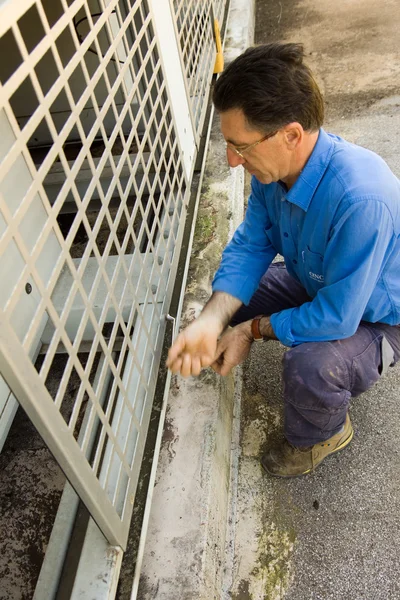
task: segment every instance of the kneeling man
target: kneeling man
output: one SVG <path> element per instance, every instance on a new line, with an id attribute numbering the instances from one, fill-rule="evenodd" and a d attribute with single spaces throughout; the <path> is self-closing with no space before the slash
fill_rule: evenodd
<path id="1" fill-rule="evenodd" d="M 213 283 L 213 293 L 198 319 L 181 332 L 170 349 L 167 365 L 173 372 L 184 376 L 197 375 L 208 365 L 223 376 L 246 358 L 253 341 L 277 339 L 290 348 L 283 358 L 284 404 L 284 442 L 268 449 L 262 460 L 264 469 L 274 476 L 291 477 L 309 473 L 328 455 L 342 449 L 351 442 L 353 431 L 348 414 L 349 400 L 372 386 L 400 356 L 400 183 L 384 161 L 374 153 L 328 133 L 322 128 L 324 109 L 321 94 L 310 70 L 304 63 L 302 46 L 295 44 L 269 44 L 249 49 L 230 64 L 215 85 L 213 100 L 220 117 L 222 133 L 227 143 L 227 159 L 231 167 L 242 165 L 252 176 L 252 187 L 245 219 L 225 249 Z M 278 254 L 284 257 L 284 262 L 271 262 Z"/>

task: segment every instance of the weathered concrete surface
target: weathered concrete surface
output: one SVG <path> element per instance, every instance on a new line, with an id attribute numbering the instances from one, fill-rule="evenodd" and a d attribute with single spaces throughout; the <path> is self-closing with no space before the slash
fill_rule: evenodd
<path id="1" fill-rule="evenodd" d="M 234 600 L 398 600 L 400 596 L 400 452 L 398 448 L 400 379 L 400 367 L 396 367 L 371 390 L 352 402 L 351 415 L 356 434 L 352 445 L 342 453 L 327 459 L 312 475 L 289 481 L 270 478 L 262 473 L 259 460 L 266 442 L 280 433 L 282 415 L 280 363 L 284 349 L 276 341 L 254 348 L 244 370 L 241 434 L 241 451 L 236 508 L 236 525 L 234 567 L 231 572 L 231 588 L 225 597 Z M 258 0 L 256 14 L 256 42 L 280 40 L 303 42 L 309 57 L 308 63 L 316 72 L 327 101 L 326 129 L 380 153 L 399 176 L 400 170 L 397 133 L 400 127 L 400 65 L 398 58 L 400 12 L 397 0 L 338 0 L 334 3 L 327 0 Z"/>
<path id="2" fill-rule="evenodd" d="M 229 15 L 229 25 L 226 33 L 224 45 L 224 56 L 226 64 L 230 62 L 244 51 L 247 47 L 253 43 L 255 27 L 255 0 L 230 0 Z"/>
<path id="3" fill-rule="evenodd" d="M 166 424 L 158 468 L 140 586 L 138 596 L 142 600 L 159 599 L 172 600 L 178 598 L 183 600 L 198 599 L 210 600 L 219 597 L 224 557 L 229 490 L 231 429 L 233 413 L 233 377 L 222 379 L 209 369 L 199 377 L 186 380 L 174 377 L 171 385 Z M 224 163 L 224 154 L 216 127 L 213 132 L 209 151 L 209 166 L 206 171 L 202 191 L 185 300 L 182 327 L 189 323 L 200 311 L 210 294 L 210 283 L 223 247 L 227 242 L 232 208 L 228 192 L 232 187 L 231 175 Z"/>
<path id="4" fill-rule="evenodd" d="M 234 377 L 221 378 L 212 371 L 207 369 L 200 377 L 187 380 L 173 378 L 168 404 L 167 420 L 158 468 L 138 598 L 142 600 L 211 600 L 220 598 L 225 562 L 225 548 L 228 526 L 232 427 L 234 414 Z M 211 293 L 211 282 L 228 239 L 242 219 L 244 202 L 243 191 L 244 173 L 242 169 L 231 171 L 227 164 L 225 147 L 219 129 L 219 119 L 215 117 L 211 134 L 196 226 L 181 326 L 185 326 L 198 315 Z M 228 55 L 235 56 L 241 52 L 251 43 L 253 30 L 252 1 L 233 0 L 225 45 Z"/>

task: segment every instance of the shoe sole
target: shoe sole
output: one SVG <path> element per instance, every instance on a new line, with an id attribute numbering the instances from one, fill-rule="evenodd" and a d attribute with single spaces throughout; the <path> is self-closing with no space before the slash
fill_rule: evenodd
<path id="1" fill-rule="evenodd" d="M 342 450 L 352 441 L 354 434 L 354 430 L 352 429 L 350 434 L 338 447 L 333 450 L 328 454 L 314 467 L 296 475 L 280 475 L 272 473 L 266 468 L 261 459 L 261 464 L 264 470 L 270 475 L 274 477 L 281 478 L 291 478 L 300 477 L 304 475 L 308 474 L 315 470 L 325 459 L 334 454 Z"/>

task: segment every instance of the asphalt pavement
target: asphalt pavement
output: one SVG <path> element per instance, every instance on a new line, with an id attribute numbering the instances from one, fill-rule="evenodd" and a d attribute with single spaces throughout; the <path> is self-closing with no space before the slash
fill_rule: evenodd
<path id="1" fill-rule="evenodd" d="M 274 479 L 264 475 L 258 461 L 267 442 L 282 430 L 281 358 L 285 350 L 277 341 L 255 346 L 244 368 L 238 490 L 236 508 L 235 558 L 230 597 L 235 600 L 400 600 L 400 456 L 399 443 L 400 421 L 400 365 L 396 366 L 370 390 L 351 402 L 350 414 L 355 431 L 353 443 L 342 452 L 327 458 L 311 475 L 291 480 Z M 303 42 L 327 101 L 326 129 L 379 153 L 400 177 L 398 134 L 400 130 L 400 64 L 397 59 L 400 18 L 397 1 L 385 0 L 380 3 L 339 0 L 335 3 L 319 0 L 292 1 L 257 0 L 256 42 L 280 40 Z"/>

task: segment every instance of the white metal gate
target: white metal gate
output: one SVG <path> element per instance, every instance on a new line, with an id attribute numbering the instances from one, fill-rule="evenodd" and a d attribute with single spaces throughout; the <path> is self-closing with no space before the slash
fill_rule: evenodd
<path id="1" fill-rule="evenodd" d="M 202 131 L 205 114 L 205 106 L 208 95 L 210 78 L 213 71 L 215 54 L 215 44 L 213 26 L 214 17 L 221 22 L 225 6 L 225 0 L 204 0 L 200 2 L 196 0 L 171 0 L 176 24 L 176 31 L 182 56 L 182 66 L 186 76 L 187 91 L 190 103 L 191 117 L 196 139 L 198 141 Z"/>
<path id="2" fill-rule="evenodd" d="M 64 472 L 111 544 L 125 547 L 156 381 L 164 330 L 177 265 L 196 150 L 204 115 L 215 56 L 211 13 L 221 17 L 225 1 L 154 0 L 13 0 L 0 3 L 0 53 L 3 58 L 0 70 L 0 367 L 0 446 L 12 419 L 17 398 L 50 448 Z M 65 356 L 57 393 L 53 398 L 47 388 L 58 354 Z M 69 383 L 74 379 L 80 381 L 72 399 Z"/>

